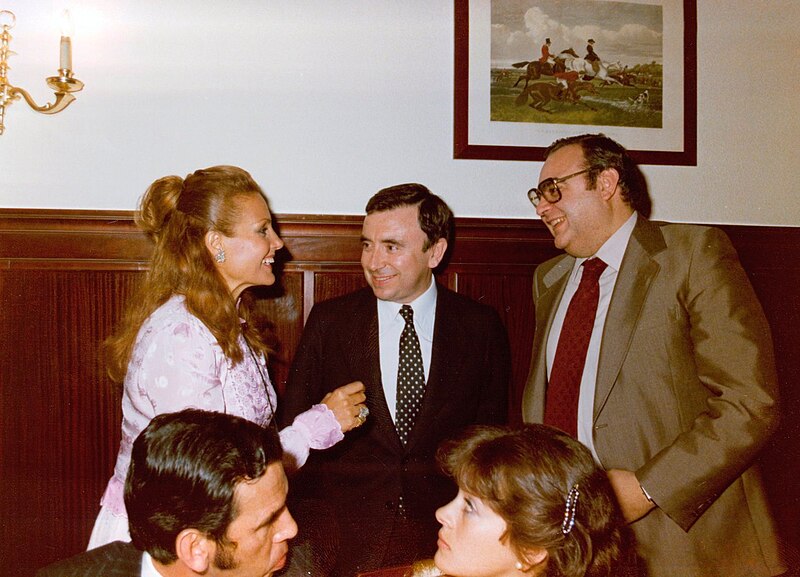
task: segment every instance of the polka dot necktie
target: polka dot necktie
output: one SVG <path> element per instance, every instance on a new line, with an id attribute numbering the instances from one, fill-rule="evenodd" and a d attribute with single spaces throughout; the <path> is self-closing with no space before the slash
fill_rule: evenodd
<path id="1" fill-rule="evenodd" d="M 577 438 L 577 423 L 578 401 L 582 376 L 599 300 L 599 278 L 607 264 L 596 257 L 583 262 L 583 271 L 579 286 L 568 307 L 559 338 L 547 389 L 544 423 L 558 428 Z"/>
<path id="2" fill-rule="evenodd" d="M 408 305 L 403 305 L 399 312 L 406 322 L 399 342 L 399 356 L 397 384 L 396 426 L 401 442 L 405 445 L 412 429 L 420 408 L 425 386 L 424 368 L 419 341 L 413 322 L 413 309 Z"/>

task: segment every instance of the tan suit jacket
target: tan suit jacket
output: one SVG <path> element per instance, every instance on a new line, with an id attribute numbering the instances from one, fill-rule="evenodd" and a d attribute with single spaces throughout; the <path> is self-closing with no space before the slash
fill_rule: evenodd
<path id="1" fill-rule="evenodd" d="M 633 470 L 658 507 L 632 526 L 650 577 L 716 575 L 728 577 L 777 575 L 784 570 L 778 558 L 777 538 L 754 460 L 778 422 L 778 392 L 770 331 L 760 305 L 727 235 L 715 228 L 651 222 L 640 216 L 624 256 L 610 303 L 601 345 L 593 412 L 593 441 L 603 468 Z M 523 408 L 525 422 L 542 422 L 546 387 L 545 343 L 575 258 L 563 254 L 540 265 L 535 272 L 533 289 L 536 323 L 531 370 L 524 395 Z"/>

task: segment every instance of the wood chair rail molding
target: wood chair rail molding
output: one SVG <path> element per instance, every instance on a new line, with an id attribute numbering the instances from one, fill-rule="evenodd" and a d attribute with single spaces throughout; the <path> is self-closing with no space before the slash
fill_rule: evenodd
<path id="1" fill-rule="evenodd" d="M 140 270 L 145 266 L 151 252 L 151 243 L 133 223 L 133 211 L 104 211 L 29 209 L 0 209 L 0 262 L 4 268 L 71 268 L 76 265 L 95 270 Z M 517 266 L 535 263 L 537 254 L 556 254 L 549 234 L 538 220 L 457 218 L 457 240 L 451 264 L 476 265 L 484 264 Z M 286 250 L 291 256 L 287 270 L 298 270 L 311 263 L 325 265 L 360 262 L 360 235 L 362 216 L 287 215 L 276 215 L 278 230 L 286 243 Z"/>
<path id="2" fill-rule="evenodd" d="M 113 468 L 120 436 L 120 389 L 108 381 L 98 357 L 99 344 L 110 334 L 149 259 L 152 243 L 135 227 L 132 211 L 0 209 L 0 506 L 0 556 L 9 575 L 33 575 L 36 568 L 85 549 L 100 497 Z M 800 546 L 800 445 L 800 387 L 794 386 L 800 379 L 800 228 L 721 226 L 731 238 L 763 304 L 772 327 L 783 394 L 784 422 L 764 456 L 765 473 L 777 516 L 790 542 Z M 513 359 L 510 411 L 518 422 L 519 401 L 528 369 L 534 326 L 531 284 L 534 267 L 557 253 L 549 233 L 532 212 L 529 219 L 456 218 L 456 242 L 447 267 L 437 278 L 449 288 L 495 307 L 508 330 Z M 307 315 L 314 303 L 365 286 L 359 262 L 362 216 L 325 216 L 288 214 L 275 216 L 287 249 L 279 253 L 279 282 L 265 290 L 258 310 L 271 325 L 279 346 L 269 366 L 274 384 L 281 391 Z"/>
<path id="3" fill-rule="evenodd" d="M 75 265 L 95 270 L 140 270 L 145 267 L 151 251 L 150 241 L 133 223 L 133 211 L 110 211 L 0 208 L 0 268 L 70 268 Z M 457 218 L 457 242 L 450 263 L 525 266 L 541 262 L 540 258 L 557 254 L 549 234 L 543 224 L 532 216 L 528 219 Z M 307 263 L 332 264 L 343 262 L 358 263 L 360 247 L 358 243 L 363 216 L 280 214 L 276 216 L 279 230 L 292 256 L 290 267 L 301 268 Z M 792 257 L 800 253 L 800 227 L 770 227 L 746 225 L 718 225 L 730 236 L 746 268 L 800 267 Z"/>

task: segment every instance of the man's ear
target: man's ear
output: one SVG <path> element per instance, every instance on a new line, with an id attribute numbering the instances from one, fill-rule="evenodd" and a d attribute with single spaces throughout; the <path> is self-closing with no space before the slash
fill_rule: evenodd
<path id="1" fill-rule="evenodd" d="M 619 182 L 619 174 L 615 168 L 607 168 L 598 174 L 596 187 L 601 193 L 602 198 L 607 201 L 611 199 L 614 194 L 618 192 L 617 186 Z"/>
<path id="2" fill-rule="evenodd" d="M 447 240 L 444 238 L 439 238 L 434 244 L 429 247 L 429 259 L 428 266 L 432 269 L 436 268 L 440 263 L 444 257 L 448 246 Z"/>
<path id="3" fill-rule="evenodd" d="M 215 543 L 204 534 L 198 530 L 193 528 L 187 528 L 180 532 L 176 539 L 175 546 L 177 556 L 179 561 L 196 573 L 204 573 L 209 567 L 215 551 Z"/>

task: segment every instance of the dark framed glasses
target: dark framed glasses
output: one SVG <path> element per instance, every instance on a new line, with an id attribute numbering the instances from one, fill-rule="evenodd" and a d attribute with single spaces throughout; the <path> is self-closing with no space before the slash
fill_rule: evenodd
<path id="1" fill-rule="evenodd" d="M 538 206 L 542 198 L 553 204 L 561 200 L 562 196 L 558 184 L 576 176 L 586 173 L 593 169 L 590 167 L 563 177 L 553 178 L 548 178 L 539 183 L 538 187 L 531 188 L 528 192 L 528 197 L 530 201 L 534 206 Z"/>

